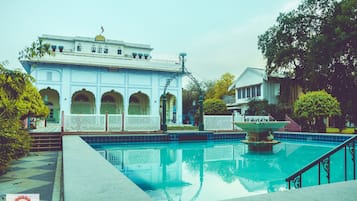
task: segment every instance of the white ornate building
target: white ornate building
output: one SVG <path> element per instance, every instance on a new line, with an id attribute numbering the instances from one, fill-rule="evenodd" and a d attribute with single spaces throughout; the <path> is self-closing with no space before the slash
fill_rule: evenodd
<path id="1" fill-rule="evenodd" d="M 31 74 L 36 80 L 35 84 L 50 110 L 49 120 L 59 123 L 62 117 L 61 110 L 65 115 L 76 114 L 92 114 L 96 115 L 108 113 L 115 114 L 161 116 L 161 98 L 167 79 L 176 75 L 167 89 L 168 94 L 167 109 L 167 122 L 181 124 L 182 114 L 182 85 L 181 64 L 177 61 L 163 61 L 151 59 L 151 52 L 153 48 L 145 44 L 139 44 L 107 39 L 102 34 L 92 38 L 88 37 L 75 37 L 44 35 L 38 38 L 45 43 L 49 43 L 54 55 L 52 56 L 47 55 L 40 58 L 33 58 L 29 60 L 21 60 L 22 64 L 27 73 Z"/>

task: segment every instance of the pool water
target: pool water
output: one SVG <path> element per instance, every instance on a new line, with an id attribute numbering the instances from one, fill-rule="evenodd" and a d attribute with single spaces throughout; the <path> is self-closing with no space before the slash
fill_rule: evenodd
<path id="1" fill-rule="evenodd" d="M 125 143 L 91 144 L 97 151 L 141 188 L 155 200 L 191 200 L 214 201 L 285 190 L 287 186 L 285 178 L 333 148 L 336 144 L 306 143 L 285 141 L 273 147 L 273 153 L 260 154 L 248 152 L 248 146 L 238 141 L 210 141 L 177 143 Z M 341 152 L 331 159 L 331 168 L 342 173 L 331 177 L 334 181 L 343 180 L 342 166 L 338 160 L 343 157 Z M 303 175 L 303 186 L 316 185 L 317 169 L 315 168 Z M 322 183 L 326 183 L 325 174 L 321 173 Z"/>

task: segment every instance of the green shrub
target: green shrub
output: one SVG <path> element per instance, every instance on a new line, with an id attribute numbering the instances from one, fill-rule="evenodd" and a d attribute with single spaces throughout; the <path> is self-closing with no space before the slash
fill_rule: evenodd
<path id="1" fill-rule="evenodd" d="M 204 113 L 208 115 L 217 115 L 230 114 L 227 109 L 226 105 L 223 100 L 219 99 L 208 99 L 204 101 L 203 104 Z"/>
<path id="2" fill-rule="evenodd" d="M 341 130 L 341 133 L 346 134 L 352 134 L 356 131 L 355 130 L 354 128 L 345 128 Z"/>
<path id="3" fill-rule="evenodd" d="M 0 119 L 0 145 L 1 143 L 0 152 L 0 175 L 4 173 L 8 165 L 11 160 L 15 160 L 26 155 L 29 151 L 31 146 L 31 138 L 27 131 L 20 129 L 20 124 L 18 120 L 8 120 Z"/>
<path id="4" fill-rule="evenodd" d="M 339 128 L 335 128 L 329 127 L 330 128 L 326 128 L 326 133 L 339 133 L 340 131 L 340 129 Z"/>

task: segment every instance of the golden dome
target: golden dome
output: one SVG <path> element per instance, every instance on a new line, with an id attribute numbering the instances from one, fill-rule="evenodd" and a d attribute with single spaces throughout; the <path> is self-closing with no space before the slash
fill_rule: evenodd
<path id="1" fill-rule="evenodd" d="M 105 41 L 105 37 L 102 35 L 100 34 L 95 37 L 95 41 Z"/>

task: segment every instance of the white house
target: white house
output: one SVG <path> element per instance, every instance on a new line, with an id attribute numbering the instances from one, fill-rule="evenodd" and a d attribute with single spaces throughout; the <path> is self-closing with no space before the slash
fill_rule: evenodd
<path id="1" fill-rule="evenodd" d="M 75 37 L 48 35 L 44 35 L 38 38 L 45 43 L 49 43 L 54 55 L 48 55 L 38 58 L 26 59 L 21 61 L 24 69 L 36 79 L 35 85 L 39 90 L 45 102 L 50 109 L 49 121 L 60 122 L 62 115 L 61 110 L 65 115 L 76 114 L 91 114 L 95 115 L 108 113 L 113 114 L 148 115 L 161 116 L 161 97 L 168 79 L 174 78 L 166 90 L 168 94 L 167 105 L 167 123 L 181 124 L 182 114 L 182 71 L 180 62 L 174 61 L 155 60 L 151 58 L 151 52 L 153 48 L 146 44 L 127 43 L 123 41 L 106 39 L 102 34 L 92 37 Z"/>
<path id="2" fill-rule="evenodd" d="M 278 97 L 280 94 L 280 89 L 281 89 L 280 85 L 279 78 L 283 78 L 285 76 L 278 74 L 276 74 L 269 76 L 266 74 L 265 69 L 257 68 L 247 67 L 244 71 L 233 83 L 228 89 L 229 90 L 235 89 L 235 103 L 226 104 L 229 110 L 236 111 L 241 114 L 245 114 L 245 112 L 248 108 L 247 103 L 254 99 L 259 100 L 267 100 L 269 104 L 277 104 L 279 100 Z"/>

